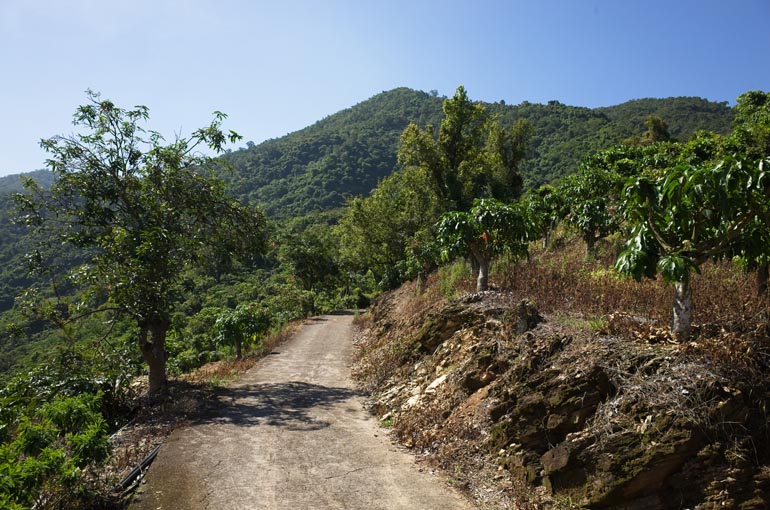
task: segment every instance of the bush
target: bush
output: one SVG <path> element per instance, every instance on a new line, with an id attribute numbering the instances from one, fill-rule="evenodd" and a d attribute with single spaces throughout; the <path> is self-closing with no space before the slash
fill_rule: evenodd
<path id="1" fill-rule="evenodd" d="M 0 502 L 2 508 L 47 507 L 39 505 L 40 501 L 56 502 L 58 506 L 76 506 L 84 502 L 88 495 L 84 483 L 89 466 L 95 465 L 105 460 L 109 453 L 107 425 L 100 412 L 102 394 L 58 397 L 27 414 L 2 424 L 7 431 L 5 441 L 0 447 Z"/>

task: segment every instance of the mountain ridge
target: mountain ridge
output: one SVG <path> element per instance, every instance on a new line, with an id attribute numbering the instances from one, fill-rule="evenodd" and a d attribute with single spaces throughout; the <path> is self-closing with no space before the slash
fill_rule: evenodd
<path id="1" fill-rule="evenodd" d="M 367 195 L 379 181 L 396 169 L 396 154 L 401 133 L 410 121 L 423 127 L 432 123 L 436 129 L 441 122 L 443 98 L 431 93 L 400 87 L 377 95 L 322 119 L 311 125 L 287 135 L 229 153 L 226 157 L 236 170 L 228 178 L 235 192 L 263 206 L 270 216 L 280 219 L 341 207 L 349 197 Z M 629 137 L 641 135 L 645 131 L 644 120 L 648 115 L 658 115 L 668 122 L 672 136 L 686 140 L 698 130 L 705 129 L 726 135 L 730 130 L 733 113 L 728 105 L 694 97 L 678 97 L 662 99 L 648 98 L 634 100 L 611 107 L 591 108 L 565 105 L 556 101 L 543 104 L 523 102 L 515 106 L 502 103 L 481 103 L 507 127 L 522 118 L 531 121 L 534 127 L 531 156 L 522 167 L 526 187 L 533 187 L 558 179 L 576 170 L 581 160 L 591 152 L 610 147 Z"/>
<path id="2" fill-rule="evenodd" d="M 232 165 L 232 170 L 223 174 L 235 194 L 259 205 L 274 219 L 284 219 L 342 207 L 350 197 L 368 195 L 378 182 L 397 168 L 396 155 L 401 133 L 410 121 L 424 127 L 431 123 L 437 129 L 443 116 L 442 110 L 443 96 L 400 86 L 378 94 L 288 134 L 227 152 L 223 157 Z M 592 152 L 610 147 L 627 138 L 641 135 L 645 128 L 644 121 L 649 115 L 658 115 L 668 123 L 671 135 L 681 140 L 687 139 L 701 128 L 725 135 L 730 131 L 733 111 L 726 102 L 719 103 L 693 96 L 633 99 L 617 105 L 593 108 L 567 105 L 554 100 L 544 104 L 525 101 L 516 105 L 479 102 L 506 127 L 521 119 L 528 119 L 534 126 L 531 154 L 522 167 L 525 187 L 533 187 L 556 180 L 577 170 L 581 160 Z M 0 193 L 20 191 L 19 176 L 29 173 L 0 177 Z M 45 178 L 45 169 L 32 172 L 34 178 Z"/>

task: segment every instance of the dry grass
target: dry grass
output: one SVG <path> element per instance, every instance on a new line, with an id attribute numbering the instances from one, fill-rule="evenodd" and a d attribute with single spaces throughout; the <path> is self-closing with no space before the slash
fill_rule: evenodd
<path id="1" fill-rule="evenodd" d="M 606 241 L 600 244 L 599 257 L 594 260 L 585 260 L 585 247 L 579 239 L 567 239 L 558 249 L 544 250 L 533 243 L 530 259 L 513 265 L 502 261 L 497 264 L 493 280 L 499 288 L 511 291 L 535 301 L 539 310 L 545 313 L 578 314 L 588 317 L 605 317 L 620 312 L 637 318 L 642 322 L 661 328 L 667 328 L 670 322 L 673 288 L 663 282 L 662 278 L 638 282 L 617 273 L 613 269 L 617 248 L 616 243 Z M 742 272 L 729 262 L 713 262 L 703 265 L 701 273 L 693 276 L 693 292 L 695 308 L 693 319 L 697 333 L 707 333 L 711 336 L 722 329 L 755 329 L 770 316 L 767 300 L 759 299 L 754 292 L 754 274 Z"/>
<path id="2" fill-rule="evenodd" d="M 381 295 L 372 313 L 367 313 L 355 323 L 358 329 L 355 336 L 353 376 L 365 391 L 372 391 L 397 373 L 409 368 L 403 364 L 412 356 L 413 338 L 409 335 L 398 335 L 399 331 L 417 331 L 421 323 L 421 318 L 427 316 L 430 311 L 439 307 L 446 302 L 437 290 L 436 281 L 438 277 L 434 272 L 428 279 L 426 292 L 420 292 L 415 282 L 408 282 L 395 291 Z M 395 318 L 393 322 L 384 318 Z"/>
<path id="3" fill-rule="evenodd" d="M 531 382 L 539 392 L 596 377 L 592 384 L 609 386 L 581 429 L 568 435 L 578 448 L 604 450 L 623 447 L 628 455 L 645 440 L 665 454 L 667 448 L 680 448 L 678 433 L 684 430 L 714 443 L 713 466 L 688 473 L 708 481 L 712 473 L 719 480 L 729 480 L 722 470 L 742 467 L 728 458 L 732 453 L 751 455 L 750 467 L 731 478 L 752 485 L 756 470 L 766 470 L 770 429 L 767 425 L 767 383 L 770 364 L 770 312 L 767 301 L 754 297 L 754 277 L 725 262 L 706 264 L 693 280 L 695 309 L 693 336 L 687 341 L 677 341 L 668 333 L 673 290 L 660 279 L 635 282 L 611 270 L 618 243 L 602 242 L 597 260 L 585 260 L 585 247 L 579 239 L 568 239 L 552 251 L 533 246 L 529 260 L 512 263 L 499 259 L 493 268 L 492 287 L 500 292 L 484 293 L 483 302 L 491 308 L 514 308 L 523 299 L 532 300 L 547 320 L 534 331 L 520 336 L 506 314 L 476 326 L 466 326 L 429 355 L 417 355 L 413 348 L 415 337 L 434 312 L 464 303 L 460 295 L 474 289 L 474 278 L 460 266 L 431 274 L 421 295 L 412 283 L 382 297 L 360 321 L 356 374 L 367 390 L 374 392 L 373 406 L 379 414 L 387 414 L 395 438 L 429 456 L 435 464 L 455 474 L 467 490 L 482 498 L 488 487 L 494 487 L 508 507 L 541 507 L 539 496 L 524 504 L 514 489 L 519 482 L 522 493 L 533 493 L 521 480 L 508 478 L 508 470 L 496 471 L 499 451 L 488 452 L 492 409 L 508 396 L 508 387 L 525 396 Z M 463 386 L 467 374 L 475 376 L 485 355 L 517 364 L 509 368 L 501 362 L 498 377 L 476 393 Z M 536 466 L 542 452 L 534 439 L 529 452 L 536 461 L 522 457 L 523 467 Z M 423 391 L 440 372 L 448 378 L 433 394 Z M 708 494 L 738 494 L 740 483 L 728 491 L 708 488 Z M 544 374 L 560 372 L 553 386 Z M 696 458 L 689 469 L 702 469 Z M 560 500 L 556 508 L 572 508 Z M 419 394 L 416 405 L 408 401 Z"/>

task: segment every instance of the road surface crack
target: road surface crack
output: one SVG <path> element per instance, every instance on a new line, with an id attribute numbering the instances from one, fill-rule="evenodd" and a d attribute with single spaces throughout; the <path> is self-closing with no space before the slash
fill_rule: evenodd
<path id="1" fill-rule="evenodd" d="M 370 469 L 374 466 L 363 466 L 340 474 L 334 475 L 329 476 L 325 477 L 326 480 L 343 477 L 366 469 Z"/>

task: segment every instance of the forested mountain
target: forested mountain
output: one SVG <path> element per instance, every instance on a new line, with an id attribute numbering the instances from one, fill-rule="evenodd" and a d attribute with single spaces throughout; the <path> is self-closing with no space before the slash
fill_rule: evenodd
<path id="1" fill-rule="evenodd" d="M 22 192 L 23 188 L 21 176 L 17 174 L 0 177 L 0 260 L 2 264 L 0 268 L 0 311 L 6 310 L 12 307 L 15 297 L 29 283 L 24 262 L 24 256 L 31 248 L 31 244 L 24 238 L 25 230 L 24 226 L 13 224 L 14 209 L 12 194 Z M 44 187 L 49 186 L 52 180 L 52 174 L 45 170 L 40 170 L 23 175 L 35 179 Z"/>
<path id="2" fill-rule="evenodd" d="M 411 120 L 422 127 L 430 123 L 437 127 L 441 119 L 443 98 L 436 95 L 404 88 L 398 88 L 378 95 L 294 133 L 231 153 L 228 157 L 234 168 L 231 180 L 236 192 L 261 204 L 272 218 L 285 218 L 342 206 L 347 196 L 367 195 L 380 179 L 390 174 L 396 166 L 396 153 L 401 133 Z M 502 102 L 485 105 L 490 112 L 500 117 L 503 126 L 511 126 L 518 119 L 528 119 L 534 127 L 532 152 L 523 168 L 525 186 L 537 186 L 574 172 L 583 158 L 591 152 L 611 146 L 629 137 L 641 135 L 645 131 L 644 120 L 651 115 L 657 115 L 667 122 L 672 136 L 685 141 L 697 130 L 705 129 L 722 134 L 729 133 L 733 110 L 723 103 L 715 103 L 699 98 L 679 98 L 634 100 L 617 106 L 593 109 L 565 105 L 555 101 L 544 104 L 523 103 L 519 105 L 506 105 Z"/>
<path id="3" fill-rule="evenodd" d="M 440 122 L 443 98 L 402 87 L 376 96 L 353 107 L 339 112 L 295 133 L 232 153 L 228 156 L 236 171 L 232 178 L 236 194 L 245 195 L 263 205 L 270 216 L 285 218 L 341 206 L 348 195 L 367 195 L 380 179 L 394 171 L 399 136 L 410 120 L 422 125 Z"/>
<path id="4" fill-rule="evenodd" d="M 397 165 L 396 156 L 401 134 L 410 121 L 424 127 L 432 123 L 437 130 L 443 116 L 442 107 L 444 99 L 437 94 L 399 88 L 377 95 L 359 104 L 330 116 L 302 130 L 256 145 L 249 142 L 248 147 L 226 154 L 233 170 L 225 176 L 236 195 L 261 205 L 272 220 L 282 220 L 342 207 L 348 197 L 368 195 L 382 178 L 391 174 Z M 613 107 L 593 109 L 565 105 L 555 101 L 544 104 L 523 103 L 512 107 L 501 102 L 484 105 L 488 111 L 499 118 L 503 126 L 511 126 L 519 119 L 529 119 L 534 129 L 531 153 L 523 166 L 525 188 L 554 180 L 576 171 L 581 160 L 588 154 L 645 132 L 644 120 L 650 115 L 658 115 L 668 123 L 670 134 L 681 140 L 688 139 L 697 129 L 707 129 L 719 133 L 729 133 L 734 111 L 726 105 L 695 98 L 638 99 Z M 11 194 L 22 190 L 20 175 L 0 177 L 0 257 L 3 263 L 0 269 L 0 314 L 12 309 L 15 297 L 31 282 L 26 273 L 25 254 L 34 247 L 23 228 L 12 223 L 14 207 Z M 25 347 L 9 336 L 2 317 L 0 321 L 0 344 L 6 354 L 0 361 L 0 373 L 20 356 L 13 349 Z M 52 175 L 47 171 L 41 170 L 27 174 L 45 187 L 50 185 Z"/>
<path id="5" fill-rule="evenodd" d="M 398 88 L 380 94 L 291 134 L 231 152 L 226 156 L 234 168 L 228 176 L 235 194 L 261 204 L 270 217 L 283 219 L 342 206 L 348 196 L 367 195 L 379 181 L 394 170 L 400 135 L 410 121 L 422 127 L 432 124 L 437 127 L 442 117 L 443 98 L 435 94 L 404 88 Z M 726 104 L 712 102 L 696 97 L 638 99 L 615 106 L 592 109 L 565 105 L 554 100 L 545 105 L 526 102 L 516 105 L 507 105 L 503 102 L 484 104 L 489 112 L 500 117 L 503 126 L 511 126 L 517 119 L 528 119 L 534 127 L 531 153 L 523 167 L 525 186 L 530 187 L 552 181 L 575 171 L 583 157 L 592 152 L 609 147 L 629 137 L 641 135 L 645 131 L 644 120 L 651 115 L 657 115 L 667 122 L 672 137 L 685 141 L 697 130 L 705 129 L 721 134 L 729 133 L 734 111 Z M 19 191 L 21 186 L 18 175 L 0 178 L 0 194 Z M 51 176 L 44 171 L 37 171 L 30 175 L 43 183 Z"/>

